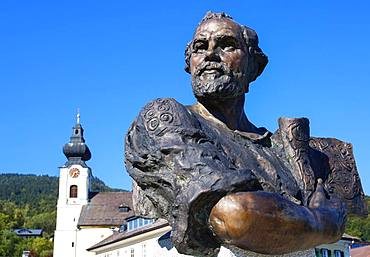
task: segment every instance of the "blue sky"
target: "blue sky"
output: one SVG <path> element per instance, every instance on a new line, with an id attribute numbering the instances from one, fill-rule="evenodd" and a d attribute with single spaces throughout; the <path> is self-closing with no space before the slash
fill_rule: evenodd
<path id="1" fill-rule="evenodd" d="M 58 175 L 58 168 L 66 161 L 61 148 L 69 140 L 77 109 L 81 109 L 81 122 L 85 130 L 85 138 L 92 152 L 92 160 L 88 162 L 94 174 L 111 186 L 129 189 L 132 183 L 125 171 L 123 161 L 123 139 L 128 127 L 145 103 L 157 97 L 173 97 L 185 104 L 192 104 L 194 100 L 191 90 L 189 76 L 184 71 L 184 47 L 191 38 L 196 26 L 207 10 L 224 11 L 233 16 L 236 21 L 254 28 L 258 33 L 261 47 L 269 57 L 269 63 L 261 77 L 251 85 L 247 98 L 246 112 L 250 120 L 258 126 L 264 126 L 271 131 L 276 130 L 278 117 L 309 117 L 312 136 L 335 137 L 353 144 L 356 159 L 365 192 L 370 195 L 370 160 L 369 152 L 370 140 L 367 134 L 370 130 L 370 21 L 368 1 L 194 1 L 82 1 L 12 1 L 2 0 L 0 4 L 0 112 L 1 121 L 0 172 L 13 172 Z"/>

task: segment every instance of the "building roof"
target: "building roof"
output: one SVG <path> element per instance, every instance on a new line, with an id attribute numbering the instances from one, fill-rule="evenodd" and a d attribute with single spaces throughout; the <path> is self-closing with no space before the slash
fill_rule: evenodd
<path id="1" fill-rule="evenodd" d="M 87 249 L 89 251 L 96 249 L 100 247 L 108 245 L 125 239 L 151 231 L 164 227 L 168 226 L 168 222 L 166 220 L 162 219 L 158 219 L 158 220 L 151 224 L 143 226 L 134 230 L 122 232 L 114 232 L 114 234 L 100 242 Z"/>
<path id="2" fill-rule="evenodd" d="M 14 229 L 13 231 L 19 236 L 41 236 L 43 232 L 43 230 L 41 229 L 31 229 L 21 228 L 19 229 Z"/>
<path id="3" fill-rule="evenodd" d="M 342 240 L 357 241 L 361 241 L 361 238 L 357 237 L 344 233 L 342 236 Z"/>
<path id="4" fill-rule="evenodd" d="M 83 206 L 80 217 L 78 222 L 78 226 L 119 226 L 125 223 L 125 219 L 133 215 L 132 200 L 132 192 L 100 192 L 95 194 L 90 198 L 90 202 L 86 205 Z M 120 211 L 120 207 L 129 207 L 130 210 L 127 212 Z"/>
<path id="5" fill-rule="evenodd" d="M 370 246 L 365 246 L 363 247 L 362 247 L 350 249 L 350 256 L 353 257 L 370 257 Z"/>
<path id="6" fill-rule="evenodd" d="M 83 134 L 84 134 L 84 130 L 81 125 L 80 122 L 80 117 L 78 113 L 77 118 L 77 122 L 75 126 L 74 126 L 72 130 L 72 134 L 70 138 L 70 142 L 64 145 L 63 150 L 63 152 L 67 158 L 68 159 L 64 166 L 69 167 L 75 164 L 78 164 L 84 167 L 88 167 L 87 166 L 84 161 L 87 161 L 91 159 L 91 153 L 88 147 L 85 143 L 85 140 Z"/>

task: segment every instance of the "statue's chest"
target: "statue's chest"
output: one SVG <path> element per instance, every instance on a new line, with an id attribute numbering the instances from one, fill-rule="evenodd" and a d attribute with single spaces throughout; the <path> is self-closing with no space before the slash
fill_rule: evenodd
<path id="1" fill-rule="evenodd" d="M 292 175 L 291 167 L 286 159 L 275 149 L 271 147 L 264 146 L 260 144 L 254 143 L 250 140 L 238 134 L 235 134 L 231 132 L 224 133 L 223 136 L 219 137 L 219 142 L 225 154 L 230 160 L 231 163 L 239 170 L 244 169 L 251 170 L 258 179 L 263 189 L 266 191 L 279 193 L 286 196 L 290 199 L 300 201 L 300 189 L 295 179 Z M 218 135 L 222 132 L 216 131 Z"/>

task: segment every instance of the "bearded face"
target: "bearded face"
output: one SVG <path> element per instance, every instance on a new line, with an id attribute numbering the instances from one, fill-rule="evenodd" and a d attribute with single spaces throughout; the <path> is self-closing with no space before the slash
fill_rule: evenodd
<path id="1" fill-rule="evenodd" d="M 223 99 L 234 98 L 244 94 L 246 81 L 242 72 L 232 71 L 228 66 L 223 63 L 209 62 L 203 62 L 195 71 L 192 77 L 192 86 L 193 92 L 196 98 L 217 99 Z"/>
<path id="2" fill-rule="evenodd" d="M 201 24 L 197 29 L 194 36 L 191 47 L 190 70 L 192 77 L 192 84 L 193 92 L 197 99 L 228 99 L 237 97 L 243 95 L 247 90 L 248 86 L 248 82 L 246 74 L 246 69 L 248 62 L 248 55 L 246 52 L 246 46 L 242 36 L 241 30 L 239 25 L 228 19 L 212 19 Z"/>

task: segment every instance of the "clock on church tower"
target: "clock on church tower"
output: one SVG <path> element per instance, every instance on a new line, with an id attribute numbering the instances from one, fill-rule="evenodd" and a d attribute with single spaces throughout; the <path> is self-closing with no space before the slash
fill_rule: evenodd
<path id="1" fill-rule="evenodd" d="M 80 172 L 78 168 L 74 168 L 70 169 L 69 173 L 72 178 L 77 178 L 79 176 Z"/>

